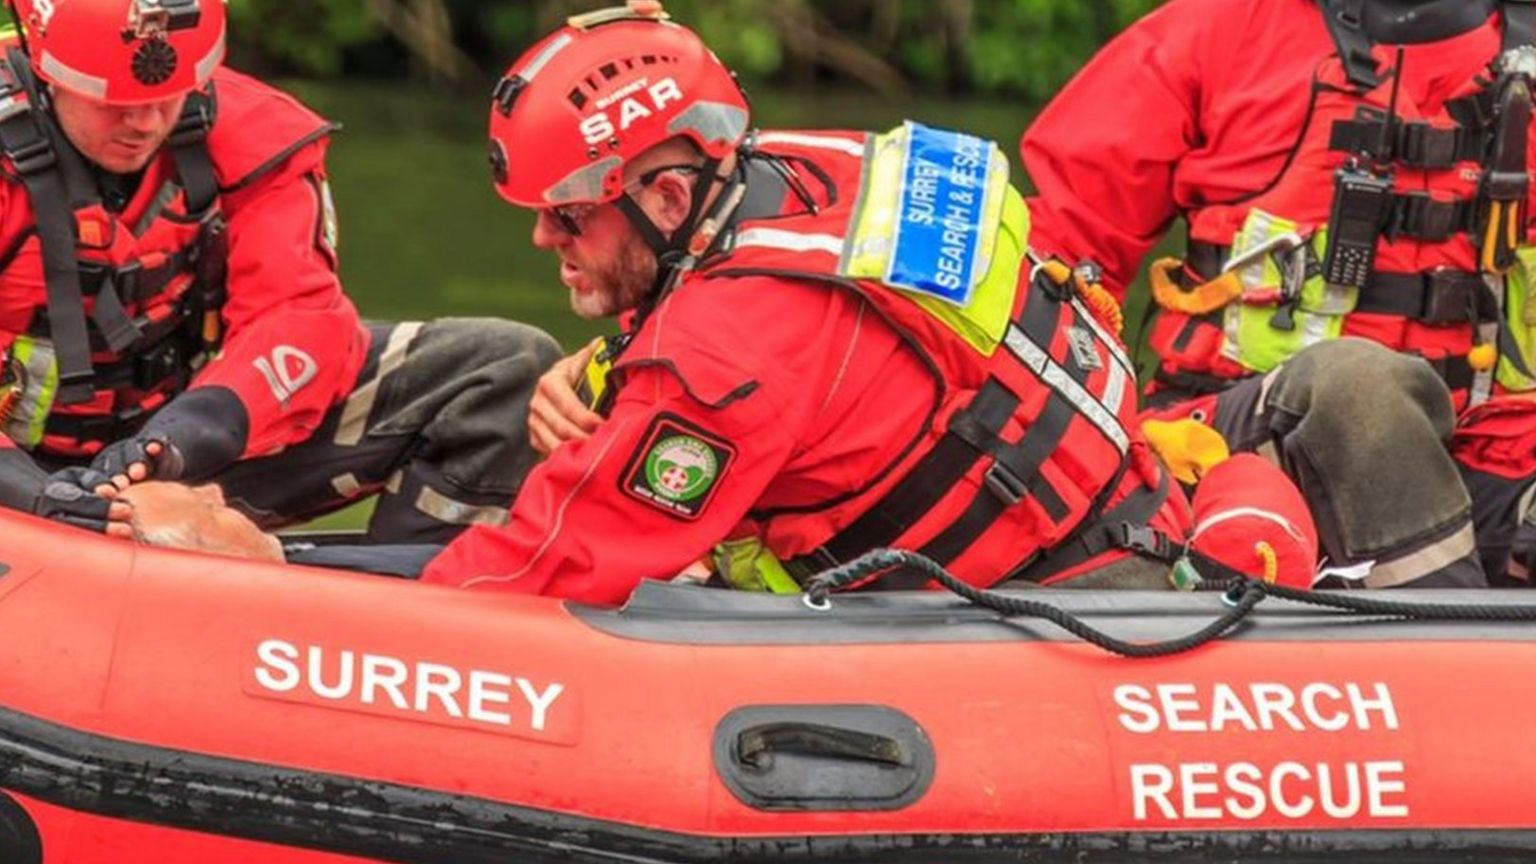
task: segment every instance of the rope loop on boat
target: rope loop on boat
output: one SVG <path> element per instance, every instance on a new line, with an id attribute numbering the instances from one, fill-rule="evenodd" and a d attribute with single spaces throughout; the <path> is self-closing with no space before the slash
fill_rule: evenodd
<path id="1" fill-rule="evenodd" d="M 1244 577 L 1204 581 L 1200 589 L 1223 591 L 1227 611 L 1198 630 L 1177 639 L 1149 643 L 1125 641 L 1092 626 L 1072 614 L 1049 603 L 978 588 L 956 578 L 938 563 L 920 553 L 880 548 L 815 576 L 806 585 L 806 603 L 816 609 L 830 603 L 830 593 L 902 568 L 917 571 L 968 602 L 1007 616 L 1043 619 L 1104 650 L 1129 658 L 1155 658 L 1185 652 L 1217 639 L 1236 629 L 1260 602 L 1269 597 L 1328 608 L 1355 615 L 1429 621 L 1536 621 L 1536 605 L 1516 605 L 1427 603 L 1378 599 L 1358 592 L 1328 592 L 1299 589 Z"/>

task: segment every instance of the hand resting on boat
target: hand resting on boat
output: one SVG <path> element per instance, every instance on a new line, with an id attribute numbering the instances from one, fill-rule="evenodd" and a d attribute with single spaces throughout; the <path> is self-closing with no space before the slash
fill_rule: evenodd
<path id="1" fill-rule="evenodd" d="M 148 545 L 175 548 L 227 556 L 282 562 L 284 558 L 280 542 L 276 537 L 265 533 L 243 514 L 226 504 L 219 486 L 212 484 L 192 486 L 172 482 L 147 481 L 135 483 L 117 493 L 117 500 L 129 504 L 125 520 L 119 520 L 108 532 L 117 536 L 130 536 L 134 541 Z"/>
<path id="2" fill-rule="evenodd" d="M 218 485 L 189 486 L 175 482 L 140 481 L 123 490 L 101 489 L 100 494 L 114 499 L 114 522 L 109 525 L 108 533 L 144 544 L 247 559 L 300 564 L 414 579 L 430 559 L 442 550 L 439 544 L 316 545 L 308 543 L 284 544 L 278 536 L 265 533 L 242 513 L 226 504 Z"/>

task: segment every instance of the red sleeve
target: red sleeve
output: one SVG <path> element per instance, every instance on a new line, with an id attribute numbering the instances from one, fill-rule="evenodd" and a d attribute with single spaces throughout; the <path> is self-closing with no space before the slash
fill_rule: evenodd
<path id="1" fill-rule="evenodd" d="M 200 372 L 192 387 L 220 385 L 236 393 L 250 417 L 250 431 L 244 456 L 262 455 L 309 437 L 328 408 L 351 389 L 365 356 L 367 336 L 353 304 L 343 293 L 335 268 L 328 192 L 323 192 L 323 141 L 305 147 L 281 167 L 223 198 L 228 224 L 228 298 L 223 311 L 226 329 L 223 351 Z"/>
<path id="2" fill-rule="evenodd" d="M 1178 215 L 1173 193 L 1175 167 L 1196 143 L 1201 86 L 1211 20 L 1236 15 L 1234 0 L 1175 0 L 1137 22 L 1103 48 L 1047 106 L 1022 137 L 1022 160 L 1038 194 L 1029 201 L 1033 218 L 1031 244 L 1036 250 L 1072 261 L 1090 258 L 1104 266 L 1106 284 L 1121 300 L 1142 259 Z"/>
<path id="3" fill-rule="evenodd" d="M 427 566 L 422 581 L 461 587 L 543 594 L 596 603 L 620 604 L 645 577 L 667 578 L 699 559 L 739 523 L 790 457 L 796 435 L 767 393 L 759 390 L 722 408 L 708 408 L 686 393 L 678 378 L 661 365 L 637 368 L 624 386 L 610 417 L 589 440 L 560 447 L 528 476 L 505 527 L 472 526 Z M 698 499 L 671 506 L 647 493 L 647 474 L 654 462 L 650 455 L 681 437 L 701 455 L 706 447 L 718 473 L 709 488 Z"/>

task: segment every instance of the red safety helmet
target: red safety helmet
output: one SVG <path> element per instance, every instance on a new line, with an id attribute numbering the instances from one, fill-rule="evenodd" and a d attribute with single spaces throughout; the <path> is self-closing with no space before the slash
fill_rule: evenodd
<path id="1" fill-rule="evenodd" d="M 490 115 L 491 160 L 496 188 L 509 203 L 531 208 L 614 201 L 623 193 L 624 164 L 671 137 L 687 137 L 711 160 L 720 161 L 737 148 L 747 133 L 750 114 L 748 101 L 732 74 L 692 31 L 671 22 L 656 0 L 631 0 L 627 6 L 571 17 L 565 27 L 538 42 L 513 64 L 495 90 Z"/>
<path id="2" fill-rule="evenodd" d="M 95 100 L 115 104 L 131 104 L 164 100 L 197 89 L 207 81 L 225 57 L 226 0 L 15 0 L 13 8 L 26 33 L 28 53 L 37 76 L 52 85 Z"/>

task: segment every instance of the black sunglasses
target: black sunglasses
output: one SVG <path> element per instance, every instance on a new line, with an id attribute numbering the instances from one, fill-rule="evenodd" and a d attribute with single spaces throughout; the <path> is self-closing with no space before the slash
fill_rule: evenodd
<path id="1" fill-rule="evenodd" d="M 559 225 L 562 231 L 573 237 L 582 237 L 582 227 L 598 205 L 594 203 L 580 203 L 549 207 L 544 209 Z M 700 166 L 684 163 L 665 165 L 649 170 L 624 187 L 626 192 L 634 188 L 643 188 L 652 184 L 663 172 L 674 171 L 691 175 L 699 174 Z"/>

